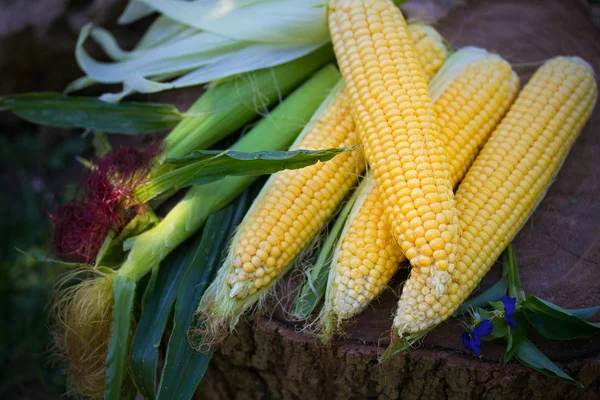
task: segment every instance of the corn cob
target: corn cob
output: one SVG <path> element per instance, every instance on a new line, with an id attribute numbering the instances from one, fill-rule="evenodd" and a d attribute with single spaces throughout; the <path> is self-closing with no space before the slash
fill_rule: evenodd
<path id="1" fill-rule="evenodd" d="M 467 173 L 456 194 L 456 200 L 460 219 L 461 235 L 457 267 L 447 294 L 438 296 L 430 291 L 421 280 L 409 287 L 405 286 L 400 299 L 393 326 L 403 340 L 402 347 L 412 342 L 450 316 L 477 286 L 497 258 L 523 225 L 542 198 L 567 155 L 568 151 L 591 114 L 597 94 L 597 88 L 592 67 L 578 57 L 557 57 L 545 63 L 534 75 L 524 88 L 507 114 L 490 138 Z"/>
<path id="2" fill-rule="evenodd" d="M 356 150 L 338 155 L 333 160 L 297 170 L 285 170 L 273 175 L 251 208 L 234 238 L 230 256 L 233 260 L 234 272 L 227 277 L 231 289 L 230 296 L 244 298 L 269 285 L 308 243 L 331 216 L 341 201 L 354 185 L 364 167 L 363 153 Z M 357 144 L 352 120 L 349 110 L 349 101 L 343 90 L 343 84 L 340 80 L 330 104 L 326 106 L 321 118 L 297 141 L 292 148 L 313 149 L 350 146 Z"/>
<path id="3" fill-rule="evenodd" d="M 366 167 L 362 150 L 358 149 L 340 155 L 328 162 L 293 171 L 281 171 L 269 179 L 234 236 L 228 257 L 223 268 L 199 308 L 201 314 L 226 319 L 234 325 L 238 317 L 250 307 L 292 263 L 333 214 L 342 200 L 355 184 Z M 316 149 L 355 145 L 357 141 L 354 122 L 350 109 L 350 101 L 342 81 L 315 115 L 316 117 L 291 148 Z M 419 40 L 419 59 L 434 66 L 427 66 L 427 70 L 434 72 L 442 65 L 448 53 L 438 33 L 433 28 L 425 29 L 416 24 L 413 29 L 415 40 Z"/>
<path id="4" fill-rule="evenodd" d="M 439 118 L 441 138 L 447 148 L 453 187 L 461 179 L 482 145 L 509 107 L 518 89 L 518 78 L 506 61 L 481 49 L 473 48 L 464 48 L 452 55 L 430 84 L 432 99 Z M 378 295 L 382 292 L 391 278 L 406 259 L 391 236 L 383 214 L 383 208 L 377 190 L 373 187 L 363 199 L 363 204 L 356 202 L 333 257 L 329 291 L 323 313 L 333 313 L 339 320 L 351 317 L 359 313 Z M 361 186 L 372 187 L 371 175 L 367 175 Z M 413 274 L 411 280 L 418 279 L 418 274 Z"/>
<path id="5" fill-rule="evenodd" d="M 205 336 L 203 342 L 213 343 L 223 338 L 235 325 L 240 316 L 256 303 L 260 297 L 283 272 L 320 229 L 355 183 L 364 168 L 363 153 L 357 149 L 342 154 L 330 161 L 294 171 L 285 170 L 272 175 L 267 181 L 234 235 L 224 264 L 200 303 L 197 314 Z M 357 142 L 349 107 L 349 101 L 343 90 L 343 83 L 341 79 L 328 98 L 318 109 L 290 149 L 317 149 L 331 147 L 352 146 Z"/>
<path id="6" fill-rule="evenodd" d="M 332 0 L 329 5 L 329 24 L 336 56 L 351 99 L 354 118 L 367 160 L 373 171 L 377 187 L 384 204 L 384 214 L 389 223 L 392 234 L 413 266 L 439 294 L 444 293 L 454 267 L 458 244 L 458 223 L 444 146 L 439 139 L 439 129 L 424 75 L 408 36 L 406 24 L 400 11 L 388 0 Z"/>
<path id="7" fill-rule="evenodd" d="M 314 237 L 322 226 L 327 221 L 363 171 L 365 164 L 361 151 L 338 156 L 334 160 L 298 170 L 283 171 L 275 175 L 260 195 L 264 203 L 256 202 L 245 219 L 244 225 L 252 228 L 236 238 L 233 261 L 236 272 L 229 276 L 229 283 L 232 288 L 230 295 L 243 298 L 256 292 L 276 278 Z M 313 128 L 296 142 L 292 148 L 314 149 L 354 145 L 357 143 L 354 123 L 350 111 L 350 102 L 341 82 L 336 93 Z M 413 24 L 410 29 L 411 38 L 419 49 L 417 56 L 431 75 L 443 64 L 448 52 L 439 34 L 433 28 L 420 24 Z"/>
<path id="8" fill-rule="evenodd" d="M 425 79 L 429 82 L 444 63 L 448 55 L 448 49 L 444 42 L 443 37 L 432 27 L 428 25 L 419 23 L 410 23 L 408 26 L 408 33 L 419 62 L 423 69 Z"/>

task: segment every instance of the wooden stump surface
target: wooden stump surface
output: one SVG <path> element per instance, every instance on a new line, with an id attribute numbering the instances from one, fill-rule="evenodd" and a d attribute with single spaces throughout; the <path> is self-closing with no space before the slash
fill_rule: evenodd
<path id="1" fill-rule="evenodd" d="M 486 398 L 600 399 L 600 339 L 596 338 L 553 343 L 530 331 L 530 337 L 549 357 L 587 387 L 581 391 L 554 379 L 549 379 L 514 362 L 507 365 L 501 363 L 504 347 L 500 342 L 484 343 L 480 360 L 463 348 L 461 320 L 451 320 L 429 333 L 419 347 L 392 360 L 385 368 L 377 364 L 376 356 L 387 347 L 397 295 L 389 289 L 349 326 L 347 338 L 340 338 L 330 347 L 324 347 L 312 338 L 296 332 L 302 325 L 286 321 L 280 310 L 271 318 L 262 317 L 241 322 L 239 328 L 217 351 L 199 390 L 201 397 L 229 399 L 264 398 L 304 399 L 389 398 Z M 514 241 L 524 290 L 567 308 L 589 307 L 600 304 L 600 126 L 600 107 L 596 107 L 590 120 L 576 142 L 549 193 Z M 454 9 L 436 26 L 454 48 L 470 45 L 482 47 L 498 53 L 512 63 L 523 84 L 543 61 L 556 55 L 577 55 L 588 61 L 596 71 L 600 71 L 600 33 L 593 25 L 585 2 L 564 0 L 527 1 L 517 0 L 488 1 L 478 0 Z M 484 290 L 500 277 L 500 267 L 495 265 L 479 287 Z M 400 272 L 390 286 L 397 289 L 406 276 L 406 272 Z"/>

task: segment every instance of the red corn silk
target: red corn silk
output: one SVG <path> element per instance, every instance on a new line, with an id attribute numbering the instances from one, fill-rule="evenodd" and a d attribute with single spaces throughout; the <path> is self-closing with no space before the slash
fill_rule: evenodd
<path id="1" fill-rule="evenodd" d="M 117 233 L 134 217 L 145 210 L 146 205 L 136 200 L 133 195 L 134 189 L 146 181 L 151 170 L 154 158 L 160 153 L 161 149 L 158 145 L 144 149 L 127 148 L 114 151 L 103 157 L 93 160 L 94 168 L 83 177 L 78 186 L 77 195 L 70 201 L 62 206 L 51 216 L 54 229 L 53 247 L 57 255 L 67 261 L 87 263 L 93 263 L 107 235 L 112 231 Z"/>

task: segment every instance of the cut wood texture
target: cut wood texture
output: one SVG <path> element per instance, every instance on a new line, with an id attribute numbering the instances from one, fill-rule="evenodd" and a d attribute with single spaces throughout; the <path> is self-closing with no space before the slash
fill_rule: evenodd
<path id="1" fill-rule="evenodd" d="M 390 328 L 397 295 L 389 289 L 351 324 L 346 338 L 338 338 L 330 348 L 319 344 L 315 339 L 297 332 L 303 325 L 287 321 L 279 310 L 270 319 L 263 317 L 243 321 L 235 334 L 219 347 L 198 392 L 201 398 L 222 399 L 250 399 L 271 398 L 294 399 L 417 399 L 515 399 L 600 399 L 600 338 L 563 342 L 551 342 L 530 331 L 530 336 L 542 351 L 586 387 L 580 390 L 554 379 L 547 378 L 514 362 L 502 364 L 503 346 L 500 342 L 484 343 L 480 360 L 463 348 L 461 320 L 451 320 L 431 332 L 417 348 L 396 357 L 384 366 L 377 364 L 377 357 L 389 343 Z M 567 308 L 589 307 L 600 304 L 600 128 L 600 106 L 596 108 L 546 197 L 514 242 L 524 290 Z M 455 48 L 470 45 L 480 46 L 498 53 L 511 62 L 524 83 L 544 60 L 557 55 L 577 55 L 589 61 L 597 73 L 600 69 L 600 33 L 593 25 L 586 2 L 558 0 L 532 1 L 513 0 L 491 1 L 478 0 L 453 10 L 436 26 Z M 482 290 L 499 279 L 500 268 L 496 265 L 482 283 Z M 406 272 L 396 277 L 391 287 L 397 289 L 406 276 Z"/>

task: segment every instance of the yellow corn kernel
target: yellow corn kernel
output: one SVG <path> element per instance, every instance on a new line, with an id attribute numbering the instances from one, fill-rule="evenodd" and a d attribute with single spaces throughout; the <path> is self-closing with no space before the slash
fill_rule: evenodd
<path id="1" fill-rule="evenodd" d="M 444 293 L 452 272 L 458 248 L 458 223 L 444 145 L 439 139 L 439 129 L 423 71 L 409 37 L 404 19 L 398 8 L 389 0 L 332 0 L 329 4 L 329 25 L 335 52 L 351 101 L 354 118 L 367 161 L 372 169 L 377 187 L 384 204 L 384 214 L 390 225 L 392 235 L 402 247 L 403 253 L 412 255 L 410 262 L 439 294 Z M 437 229 L 445 243 L 442 260 L 437 260 L 427 255 L 423 215 L 433 212 L 435 219 L 441 221 Z M 404 204 L 413 203 L 419 199 L 426 199 L 425 204 L 418 209 L 405 210 Z M 406 178 L 411 172 L 415 177 Z"/>
<path id="2" fill-rule="evenodd" d="M 264 291 L 274 282 L 317 234 L 365 169 L 364 157 L 361 149 L 337 155 L 326 163 L 320 163 L 303 169 L 282 171 L 272 176 L 247 214 L 234 239 L 230 252 L 230 263 L 225 265 L 232 270 L 227 275 L 227 282 L 231 297 L 244 298 L 259 291 Z M 333 92 L 331 102 L 322 108 L 322 115 L 291 148 L 314 149 L 349 146 L 356 144 L 357 139 L 348 96 L 341 83 Z M 432 27 L 415 37 L 419 41 L 419 48 L 427 53 L 420 58 L 433 64 L 425 67 L 430 71 L 436 71 L 445 59 L 447 51 L 433 51 L 444 47 L 442 39 Z M 418 25 L 414 29 L 416 33 L 423 31 Z"/>
<path id="3" fill-rule="evenodd" d="M 459 259 L 447 293 L 441 296 L 435 295 L 429 302 L 415 301 L 426 284 L 423 280 L 414 281 L 412 285 L 404 287 L 394 321 L 394 327 L 400 336 L 409 342 L 449 317 L 469 295 L 478 284 L 539 203 L 559 169 L 573 143 L 592 112 L 597 94 L 597 88 L 592 67 L 578 57 L 557 57 L 547 62 L 534 74 L 469 169 L 456 194 L 456 199 L 462 233 L 459 249 Z"/>
<path id="4" fill-rule="evenodd" d="M 328 162 L 323 162 L 301 169 L 279 171 L 269 179 L 244 219 L 232 241 L 229 257 L 233 262 L 224 268 L 231 268 L 233 275 L 229 275 L 228 282 L 231 297 L 243 298 L 269 287 L 272 281 L 279 277 L 283 271 L 315 236 L 328 219 L 332 216 L 341 201 L 355 184 L 365 165 L 361 150 L 355 150 L 340 154 Z M 348 99 L 339 82 L 330 104 L 323 107 L 323 113 L 293 145 L 291 149 L 319 149 L 351 146 L 356 144 L 356 136 Z"/>
<path id="5" fill-rule="evenodd" d="M 519 80 L 506 61 L 481 49 L 473 48 L 464 48 L 452 55 L 430 85 L 431 92 L 440 125 L 441 138 L 447 149 L 453 186 L 460 181 L 482 145 L 509 108 L 518 90 Z M 357 202 L 347 222 L 347 227 L 341 237 L 339 251 L 334 254 L 332 264 L 335 271 L 330 282 L 331 286 L 325 308 L 331 307 L 333 313 L 340 319 L 349 318 L 361 312 L 369 302 L 383 291 L 391 278 L 406 259 L 389 233 L 389 228 L 383 215 L 383 207 L 376 190 L 371 182 L 372 176 L 368 174 L 361 186 L 366 185 L 372 188 L 362 205 Z M 440 238 L 437 220 L 428 220 L 423 224 L 430 253 L 434 259 L 443 260 L 445 242 Z M 364 291 L 359 293 L 353 298 L 348 295 L 348 290 L 338 277 L 350 274 L 368 281 Z M 350 259 L 358 259 L 356 268 L 349 264 Z M 368 259 L 365 254 L 376 254 L 375 259 Z M 413 274 L 409 280 L 418 279 L 418 274 Z"/>
<path id="6" fill-rule="evenodd" d="M 430 81 L 437 71 L 441 68 L 448 56 L 448 50 L 441 35 L 431 26 L 419 23 L 410 23 L 408 26 L 408 32 L 410 39 L 413 44 L 418 60 L 423 69 L 424 74 L 426 81 Z"/>

